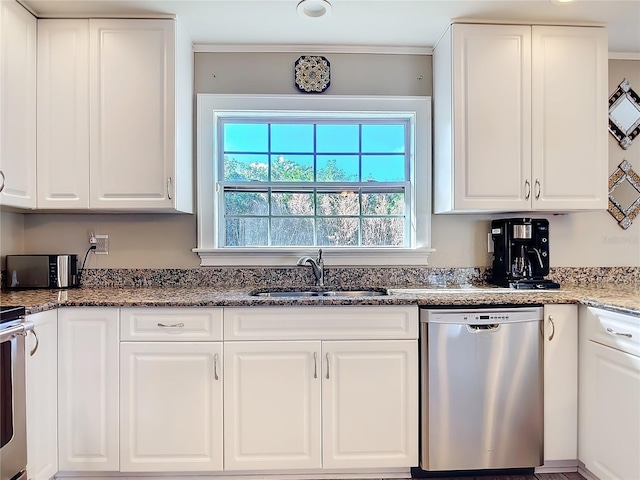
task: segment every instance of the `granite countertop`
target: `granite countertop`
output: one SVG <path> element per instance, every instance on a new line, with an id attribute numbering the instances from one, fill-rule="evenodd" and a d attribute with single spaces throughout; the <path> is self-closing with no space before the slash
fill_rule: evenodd
<path id="1" fill-rule="evenodd" d="M 58 290 L 1 291 L 0 296 L 0 305 L 24 305 L 30 314 L 63 306 L 131 307 L 136 306 L 213 306 L 342 305 L 401 305 L 416 304 L 422 306 L 462 305 L 466 306 L 485 305 L 578 303 L 633 315 L 640 318 L 640 286 L 607 284 L 597 287 L 566 284 L 559 290 L 538 290 L 532 291 L 512 290 L 488 286 L 445 287 L 433 288 L 423 286 L 404 288 L 389 288 L 390 294 L 365 297 L 348 297 L 344 296 L 291 298 L 287 297 L 258 297 L 250 295 L 252 288 L 221 289 L 210 287 L 178 287 L 84 288 Z"/>

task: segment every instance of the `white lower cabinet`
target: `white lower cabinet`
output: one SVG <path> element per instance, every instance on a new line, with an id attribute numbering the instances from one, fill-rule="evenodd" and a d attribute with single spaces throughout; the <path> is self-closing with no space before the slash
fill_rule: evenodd
<path id="1" fill-rule="evenodd" d="M 576 304 L 552 304 L 544 306 L 544 467 L 577 467 L 578 453 L 577 449 L 578 421 L 578 310 Z"/>
<path id="2" fill-rule="evenodd" d="M 267 341 L 263 342 L 230 342 L 225 345 L 225 373 L 224 414 L 225 470 L 309 469 L 320 468 L 322 464 L 321 429 L 321 374 L 320 369 L 321 341 Z"/>
<path id="3" fill-rule="evenodd" d="M 125 472 L 187 472 L 220 471 L 223 467 L 222 443 L 223 379 L 222 309 L 210 308 L 121 308 L 120 377 L 120 471 Z"/>
<path id="4" fill-rule="evenodd" d="M 580 307 L 580 368 L 579 457 L 586 469 L 600 479 L 627 480 L 640 478 L 640 375 L 640 323 L 638 317 L 631 316 L 589 307 Z"/>
<path id="5" fill-rule="evenodd" d="M 225 359 L 224 432 L 225 470 L 259 470 L 318 469 L 332 470 L 378 468 L 406 468 L 418 465 L 418 386 L 417 307 L 336 307 L 274 308 L 225 309 Z M 276 335 L 287 337 L 285 341 L 271 340 Z"/>
<path id="6" fill-rule="evenodd" d="M 29 335 L 27 341 L 26 373 L 27 403 L 27 471 L 29 480 L 50 480 L 58 471 L 57 387 L 58 343 L 57 310 L 50 310 L 45 312 L 29 315 L 26 320 L 34 323 L 34 330 L 37 336 Z"/>
<path id="7" fill-rule="evenodd" d="M 412 340 L 366 341 L 339 341 L 323 342 L 324 363 L 322 392 L 323 416 L 323 468 L 363 468 L 416 466 L 418 459 L 418 381 L 418 363 L 417 342 Z"/>
<path id="8" fill-rule="evenodd" d="M 187 471 L 207 471 L 222 470 L 222 381 L 221 376 L 222 342 L 149 342 L 131 343 L 127 342 L 120 345 L 120 362 L 121 366 L 120 389 L 121 436 L 120 445 L 121 460 L 120 471 L 154 471 L 158 472 Z"/>
<path id="9" fill-rule="evenodd" d="M 58 310 L 59 345 L 58 366 L 58 415 L 59 471 L 119 471 L 119 322 L 119 309 L 98 307 L 77 308 L 69 307 Z"/>

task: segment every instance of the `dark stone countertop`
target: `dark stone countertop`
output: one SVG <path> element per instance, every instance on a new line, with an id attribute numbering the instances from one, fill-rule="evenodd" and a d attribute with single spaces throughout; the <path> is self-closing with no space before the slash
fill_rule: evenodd
<path id="1" fill-rule="evenodd" d="M 207 307 L 226 306 L 273 306 L 294 305 L 298 306 L 341 305 L 384 305 L 455 306 L 548 304 L 565 303 L 579 303 L 640 317 L 640 285 L 605 284 L 600 286 L 565 285 L 559 290 L 536 290 L 532 291 L 512 290 L 490 286 L 442 287 L 417 286 L 389 289 L 390 294 L 365 297 L 332 296 L 328 297 L 258 297 L 250 295 L 252 288 L 220 289 L 213 287 L 201 287 L 85 288 L 62 290 L 43 290 L 1 291 L 0 305 L 24 305 L 29 314 L 65 306 L 130 307 L 139 306 Z"/>

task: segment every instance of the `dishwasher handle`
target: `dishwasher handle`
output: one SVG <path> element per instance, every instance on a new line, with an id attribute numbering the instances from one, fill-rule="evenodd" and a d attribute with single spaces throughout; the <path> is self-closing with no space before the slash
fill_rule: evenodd
<path id="1" fill-rule="evenodd" d="M 468 326 L 467 324 L 467 329 L 471 332 L 477 333 L 482 332 L 491 332 L 499 330 L 500 324 L 469 324 Z"/>

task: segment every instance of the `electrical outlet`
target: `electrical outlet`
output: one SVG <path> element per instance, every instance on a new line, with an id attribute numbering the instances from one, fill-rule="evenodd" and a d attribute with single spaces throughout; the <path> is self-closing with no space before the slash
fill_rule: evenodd
<path id="1" fill-rule="evenodd" d="M 491 232 L 489 232 L 487 237 L 488 253 L 494 253 L 494 245 Z"/>
<path id="2" fill-rule="evenodd" d="M 109 235 L 95 235 L 96 243 L 95 242 L 96 248 L 94 251 L 95 254 L 108 254 L 109 249 L 108 236 Z"/>

